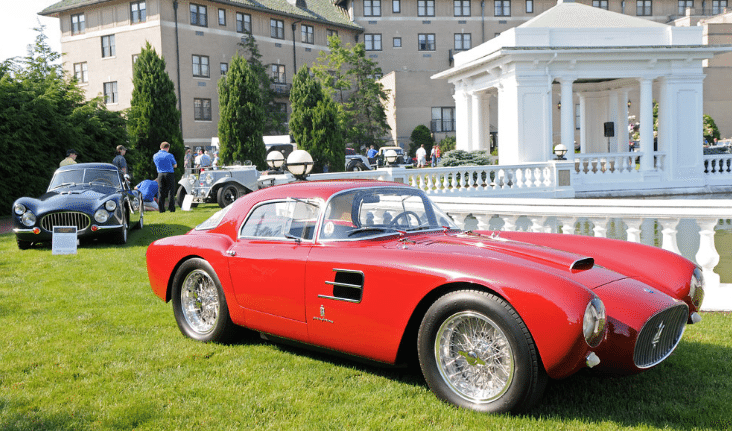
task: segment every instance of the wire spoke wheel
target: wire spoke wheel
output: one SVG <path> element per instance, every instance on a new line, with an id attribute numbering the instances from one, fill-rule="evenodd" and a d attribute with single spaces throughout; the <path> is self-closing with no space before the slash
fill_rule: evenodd
<path id="1" fill-rule="evenodd" d="M 216 326 L 217 320 L 219 316 L 219 301 L 218 290 L 214 282 L 204 270 L 195 270 L 188 274 L 184 281 L 180 292 L 181 310 L 186 321 L 192 330 L 202 335 L 210 333 Z"/>
<path id="2" fill-rule="evenodd" d="M 490 402 L 504 394 L 513 379 L 514 367 L 513 352 L 505 334 L 496 324 L 484 315 L 473 312 L 461 312 L 448 317 L 438 330 L 435 342 L 435 357 L 440 374 L 452 389 L 459 395 L 468 401 L 476 403 Z"/>

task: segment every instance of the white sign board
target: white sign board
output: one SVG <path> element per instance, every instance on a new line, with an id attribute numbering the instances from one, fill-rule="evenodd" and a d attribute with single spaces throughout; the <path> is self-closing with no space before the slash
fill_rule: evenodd
<path id="1" fill-rule="evenodd" d="M 52 255 L 67 254 L 77 254 L 77 226 L 54 226 L 52 237 Z"/>
<path id="2" fill-rule="evenodd" d="M 186 194 L 183 201 L 181 208 L 182 210 L 186 211 L 190 211 L 193 199 L 193 195 L 190 194 Z"/>

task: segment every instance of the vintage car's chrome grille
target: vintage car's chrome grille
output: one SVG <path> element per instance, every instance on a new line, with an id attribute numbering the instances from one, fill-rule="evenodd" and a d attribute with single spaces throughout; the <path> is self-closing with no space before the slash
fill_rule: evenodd
<path id="1" fill-rule="evenodd" d="M 676 347 L 680 341 L 688 319 L 688 306 L 684 303 L 680 303 L 658 313 L 649 319 L 638 334 L 634 354 L 634 363 L 640 368 L 649 368 L 659 363 L 668 357 Z"/>
<path id="2" fill-rule="evenodd" d="M 53 231 L 53 226 L 77 226 L 77 231 L 81 231 L 89 227 L 90 223 L 90 219 L 89 216 L 81 212 L 76 212 L 69 211 L 65 212 L 58 212 L 49 214 L 43 217 L 41 221 L 41 227 L 47 231 Z"/>

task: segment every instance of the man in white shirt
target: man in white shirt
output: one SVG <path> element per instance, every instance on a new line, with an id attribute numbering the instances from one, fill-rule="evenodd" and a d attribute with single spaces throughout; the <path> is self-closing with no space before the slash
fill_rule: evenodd
<path id="1" fill-rule="evenodd" d="M 424 148 L 424 144 L 422 144 L 419 149 L 418 148 L 416 152 L 417 162 L 417 168 L 421 168 L 425 167 L 426 161 L 426 151 Z"/>

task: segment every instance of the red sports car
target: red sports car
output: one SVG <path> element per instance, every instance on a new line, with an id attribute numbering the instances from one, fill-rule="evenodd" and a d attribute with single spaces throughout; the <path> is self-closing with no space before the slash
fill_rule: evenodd
<path id="1" fill-rule="evenodd" d="M 225 340 L 237 324 L 268 335 L 392 364 L 417 356 L 427 384 L 439 398 L 458 406 L 486 412 L 526 411 L 541 398 L 547 378 L 564 378 L 586 367 L 618 374 L 637 373 L 661 363 L 677 346 L 687 324 L 701 321 L 698 311 L 704 295 L 702 273 L 692 262 L 665 250 L 628 242 L 583 236 L 518 232 L 462 232 L 422 191 L 397 183 L 362 181 L 298 182 L 255 191 L 237 200 L 185 235 L 165 238 L 152 243 L 147 251 L 148 274 L 154 293 L 166 302 L 172 300 L 175 318 L 183 335 L 204 342 Z"/>

